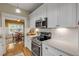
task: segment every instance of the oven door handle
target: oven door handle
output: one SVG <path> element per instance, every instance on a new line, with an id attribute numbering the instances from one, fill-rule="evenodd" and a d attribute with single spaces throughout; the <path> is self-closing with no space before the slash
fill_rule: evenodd
<path id="1" fill-rule="evenodd" d="M 41 46 L 33 42 L 32 44 L 37 45 L 35 46 L 41 47 Z"/>

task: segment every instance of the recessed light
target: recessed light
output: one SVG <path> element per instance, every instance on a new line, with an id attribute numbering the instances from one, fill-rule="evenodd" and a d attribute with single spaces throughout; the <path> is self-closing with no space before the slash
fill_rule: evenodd
<path id="1" fill-rule="evenodd" d="M 20 22 L 22 20 L 18 19 L 17 18 L 17 22 Z"/>

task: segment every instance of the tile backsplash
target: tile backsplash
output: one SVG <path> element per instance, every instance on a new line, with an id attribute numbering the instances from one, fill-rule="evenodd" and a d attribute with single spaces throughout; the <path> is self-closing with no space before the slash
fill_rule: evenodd
<path id="1" fill-rule="evenodd" d="M 52 34 L 52 38 L 46 42 L 49 43 L 51 45 L 53 45 L 60 49 L 72 54 L 76 53 L 75 54 L 75 55 L 79 55 L 78 51 L 79 52 L 78 48 L 79 50 L 79 46 L 77 45 L 79 45 L 78 40 L 79 42 L 79 29 L 77 28 L 60 28 L 56 29 L 51 29 L 41 30 L 44 31 L 50 31 Z"/>

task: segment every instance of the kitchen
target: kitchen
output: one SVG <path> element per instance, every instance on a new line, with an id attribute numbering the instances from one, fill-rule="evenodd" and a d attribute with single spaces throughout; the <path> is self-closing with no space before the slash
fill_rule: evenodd
<path id="1" fill-rule="evenodd" d="M 24 21 L 24 30 L 23 31 L 24 32 L 24 40 L 23 40 L 24 47 L 27 48 L 29 52 L 30 50 L 31 53 L 30 56 L 79 56 L 79 16 L 78 15 L 79 15 L 79 4 L 78 3 L 37 3 L 37 4 L 34 3 L 33 4 L 35 4 L 34 6 L 32 6 L 32 11 L 30 11 L 30 13 L 29 12 L 25 12 L 25 10 L 23 9 L 21 10 L 21 13 L 13 13 L 14 9 L 16 9 L 18 5 L 19 8 L 23 7 L 23 5 L 26 7 L 27 7 L 26 5 L 28 5 L 28 8 L 30 5 L 33 5 L 30 3 L 29 4 L 26 3 L 25 4 L 8 4 L 8 5 L 7 4 L 3 4 L 4 5 L 0 4 L 0 11 L 2 12 L 0 13 L 0 18 L 1 20 L 0 20 L 0 27 L 2 28 L 0 29 L 0 39 L 1 41 L 0 40 L 1 50 L 0 51 L 1 51 L 1 54 L 0 55 L 5 55 L 6 56 L 5 53 L 6 53 L 6 39 L 5 38 L 7 34 L 9 33 L 8 30 L 6 29 L 6 27 L 5 27 L 5 21 L 6 21 L 6 19 L 9 19 L 9 20 L 18 20 L 19 19 Z M 2 10 L 5 9 L 5 5 L 7 8 L 6 8 L 7 10 Z M 33 8 L 34 6 L 36 6 L 34 9 Z M 22 56 L 24 56 L 21 52 Z M 1 8 L 1 7 L 4 7 L 4 8 Z M 38 5 L 37 7 L 36 5 Z M 14 7 L 12 8 L 12 6 Z M 27 55 L 25 55 L 26 57 Z M 19 55 L 16 55 L 19 56 Z M 11 5 L 9 6 L 9 5 Z M 9 10 L 7 11 L 7 10 Z M 3 39 L 5 39 L 3 40 Z M 9 8 L 8 7 L 9 7 Z M 31 8 L 30 8 L 31 9 Z M 28 9 L 29 10 L 29 9 Z M 9 11 L 10 10 L 10 11 Z M 27 53 L 27 52 L 26 52 Z M 14 55 L 13 55 L 14 56 Z M 21 55 L 20 56 L 21 56 Z"/>

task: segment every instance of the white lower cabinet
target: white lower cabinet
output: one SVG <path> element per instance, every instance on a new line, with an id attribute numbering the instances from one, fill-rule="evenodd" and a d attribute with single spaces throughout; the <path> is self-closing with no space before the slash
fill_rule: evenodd
<path id="1" fill-rule="evenodd" d="M 2 56 L 5 52 L 5 47 L 3 39 L 0 39 L 0 56 Z"/>
<path id="2" fill-rule="evenodd" d="M 0 46 L 0 55 L 1 57 L 4 53 L 4 49 L 3 46 Z"/>
<path id="3" fill-rule="evenodd" d="M 27 47 L 31 52 L 31 39 L 28 37 L 26 37 L 25 40 L 25 47 Z"/>
<path id="4" fill-rule="evenodd" d="M 42 44 L 42 55 L 45 56 L 69 56 L 67 54 L 56 49 L 47 45 L 48 44 Z"/>

